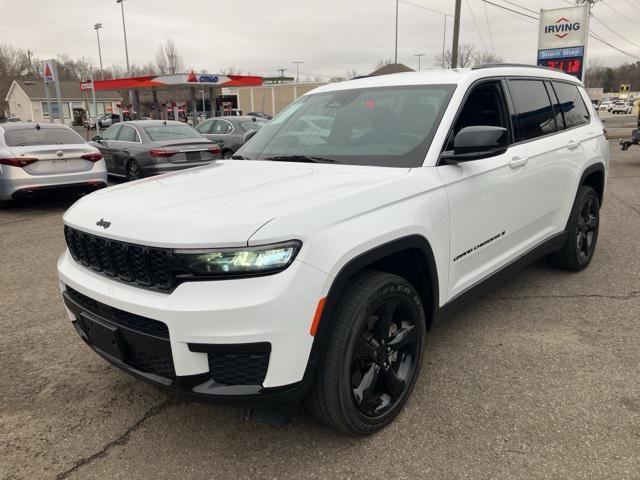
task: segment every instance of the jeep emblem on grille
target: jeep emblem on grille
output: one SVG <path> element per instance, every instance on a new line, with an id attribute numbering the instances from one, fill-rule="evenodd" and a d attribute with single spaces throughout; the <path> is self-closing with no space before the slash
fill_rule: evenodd
<path id="1" fill-rule="evenodd" d="M 111 222 L 107 221 L 106 221 L 102 218 L 95 224 L 98 226 L 100 226 L 106 229 L 111 225 Z"/>

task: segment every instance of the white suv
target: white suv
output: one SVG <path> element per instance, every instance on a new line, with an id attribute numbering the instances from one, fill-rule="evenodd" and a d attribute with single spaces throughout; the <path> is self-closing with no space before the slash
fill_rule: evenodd
<path id="1" fill-rule="evenodd" d="M 409 397 L 420 370 L 427 330 L 498 278 L 545 254 L 556 267 L 578 271 L 588 266 L 595 249 L 608 164 L 608 146 L 601 123 L 579 81 L 556 71 L 526 66 L 497 66 L 463 70 L 394 74 L 325 85 L 301 97 L 268 123 L 231 160 L 109 188 L 81 199 L 63 215 L 68 249 L 57 264 L 65 303 L 77 333 L 101 356 L 132 375 L 193 397 L 256 407 L 262 416 L 271 408 L 290 413 L 302 399 L 318 419 L 347 433 L 365 435 L 381 429 L 397 415 Z M 325 118 L 321 126 L 309 119 Z"/>

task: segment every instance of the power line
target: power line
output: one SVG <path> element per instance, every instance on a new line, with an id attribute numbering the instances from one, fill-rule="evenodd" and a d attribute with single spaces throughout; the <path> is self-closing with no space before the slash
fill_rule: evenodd
<path id="1" fill-rule="evenodd" d="M 610 27 L 603 21 L 594 14 L 592 14 L 593 18 L 601 24 L 607 29 L 614 34 L 623 40 L 635 46 L 636 47 L 640 48 L 640 44 L 638 44 L 634 42 L 623 36 L 616 31 Z"/>
<path id="2" fill-rule="evenodd" d="M 518 4 L 509 0 L 502 0 L 503 2 L 519 8 L 526 11 L 535 14 L 536 16 L 539 12 L 528 8 Z"/>
<path id="3" fill-rule="evenodd" d="M 431 8 L 416 4 L 403 0 L 399 0 L 399 2 L 408 5 L 418 8 L 419 8 L 435 13 L 442 15 L 447 15 L 445 16 L 453 17 L 453 15 L 440 11 Z"/>
<path id="4" fill-rule="evenodd" d="M 539 20 L 539 17 L 526 14 L 502 5 L 497 4 L 488 0 L 481 0 L 485 3 L 493 6 L 522 16 L 525 17 L 536 20 Z"/>
<path id="5" fill-rule="evenodd" d="M 640 26 L 640 22 L 638 22 L 629 17 L 629 16 L 622 13 L 610 5 L 607 1 L 603 0 L 602 1 L 603 5 L 604 4 L 613 11 L 617 13 L 619 15 L 631 22 L 639 26 Z"/>
<path id="6" fill-rule="evenodd" d="M 468 8 L 470 12 L 475 25 L 476 29 L 477 32 L 480 37 L 482 43 L 485 50 L 487 49 L 483 34 L 482 33 L 479 27 L 476 17 L 469 1 L 470 0 L 465 0 L 467 7 Z"/>
<path id="7" fill-rule="evenodd" d="M 489 20 L 488 12 L 487 8 L 486 3 L 483 3 L 484 12 L 488 30 L 493 54 L 495 55 L 495 48 L 493 38 L 492 31 Z"/>

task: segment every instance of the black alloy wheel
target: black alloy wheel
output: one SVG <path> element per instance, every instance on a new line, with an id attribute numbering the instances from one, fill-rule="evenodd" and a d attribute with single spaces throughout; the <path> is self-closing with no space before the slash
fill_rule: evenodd
<path id="1" fill-rule="evenodd" d="M 561 250 L 547 255 L 547 261 L 556 268 L 573 271 L 580 271 L 587 267 L 592 260 L 597 244 L 599 225 L 600 204 L 598 195 L 592 187 L 585 185 L 579 187 L 566 229 L 567 238 Z"/>
<path id="2" fill-rule="evenodd" d="M 129 181 L 133 181 L 138 179 L 141 178 L 141 172 L 140 168 L 138 164 L 135 160 L 130 160 L 127 164 L 126 176 Z"/>
<path id="3" fill-rule="evenodd" d="M 595 241 L 597 234 L 599 208 L 595 199 L 588 197 L 582 206 L 577 218 L 576 239 L 576 246 L 579 257 L 581 263 L 585 263 L 589 261 L 595 248 Z"/>
<path id="4" fill-rule="evenodd" d="M 372 309 L 364 322 L 354 344 L 351 359 L 351 384 L 353 399 L 361 413 L 372 418 L 379 417 L 394 407 L 403 397 L 408 386 L 416 371 L 420 340 L 415 318 L 411 315 L 411 309 L 404 297 L 392 297 L 384 301 Z"/>
<path id="5" fill-rule="evenodd" d="M 319 420 L 334 428 L 351 435 L 369 435 L 385 427 L 399 414 L 410 396 L 420 371 L 427 323 L 420 295 L 407 280 L 397 275 L 367 269 L 351 280 L 328 315 L 323 315 L 320 321 L 320 333 L 325 322 L 328 337 L 325 350 L 317 368 L 315 381 L 307 399 L 307 406 L 311 414 Z"/>

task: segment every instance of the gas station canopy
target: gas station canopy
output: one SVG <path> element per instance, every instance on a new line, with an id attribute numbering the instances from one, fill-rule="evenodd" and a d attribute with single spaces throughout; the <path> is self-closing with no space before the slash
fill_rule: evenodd
<path id="1" fill-rule="evenodd" d="M 150 88 L 177 87 L 193 87 L 197 86 L 220 87 L 262 86 L 262 77 L 258 76 L 234 75 L 200 74 L 191 73 L 167 75 L 156 75 L 142 76 L 104 80 L 95 80 L 95 90 L 114 90 Z"/>

